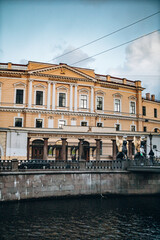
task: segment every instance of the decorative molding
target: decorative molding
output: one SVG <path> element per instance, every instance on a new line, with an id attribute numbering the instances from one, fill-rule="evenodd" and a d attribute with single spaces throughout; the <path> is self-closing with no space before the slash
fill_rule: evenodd
<path id="1" fill-rule="evenodd" d="M 138 99 L 133 95 L 132 95 L 128 97 L 128 99 L 136 101 Z"/>
<path id="2" fill-rule="evenodd" d="M 22 82 L 20 82 L 16 83 L 13 84 L 15 88 L 16 87 L 21 86 L 19 87 L 23 86 L 25 89 L 26 85 L 26 84 Z"/>
<path id="3" fill-rule="evenodd" d="M 122 98 L 123 97 L 120 93 L 116 93 L 112 95 L 114 98 Z"/>
<path id="4" fill-rule="evenodd" d="M 41 88 L 45 89 L 47 87 L 41 84 L 36 84 L 38 85 L 34 85 L 34 88 Z"/>

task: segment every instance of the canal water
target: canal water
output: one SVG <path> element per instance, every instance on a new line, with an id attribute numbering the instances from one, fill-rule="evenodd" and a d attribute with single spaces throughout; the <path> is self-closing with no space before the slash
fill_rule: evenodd
<path id="1" fill-rule="evenodd" d="M 72 199 L 42 200 L 14 203 L 0 203 L 0 240 L 34 240 L 75 239 L 93 239 L 91 240 L 98 239 L 109 240 L 116 239 L 129 240 L 133 239 L 137 240 L 142 239 L 147 240 L 160 239 L 160 197 L 148 197 L 117 197 Z"/>

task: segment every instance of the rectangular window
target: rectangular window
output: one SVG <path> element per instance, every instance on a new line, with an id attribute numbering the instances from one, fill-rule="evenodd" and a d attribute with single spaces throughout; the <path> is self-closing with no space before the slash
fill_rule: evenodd
<path id="1" fill-rule="evenodd" d="M 131 125 L 131 131 L 134 132 L 135 132 L 136 128 L 135 130 L 135 125 Z"/>
<path id="2" fill-rule="evenodd" d="M 116 127 L 116 131 L 119 131 L 120 129 L 120 124 L 116 124 L 115 127 Z"/>
<path id="3" fill-rule="evenodd" d="M 59 120 L 58 123 L 58 127 L 61 128 L 66 125 L 66 120 Z"/>
<path id="4" fill-rule="evenodd" d="M 97 110 L 103 110 L 103 97 L 97 97 Z"/>
<path id="5" fill-rule="evenodd" d="M 15 127 L 22 127 L 22 118 L 15 118 Z"/>
<path id="6" fill-rule="evenodd" d="M 146 116 L 146 107 L 144 105 L 142 108 L 142 112 L 143 116 Z"/>
<path id="7" fill-rule="evenodd" d="M 145 125 L 143 128 L 144 133 L 145 132 L 147 132 L 147 127 Z"/>
<path id="8" fill-rule="evenodd" d="M 115 99 L 115 110 L 116 112 L 120 112 L 120 100 L 119 99 Z"/>
<path id="9" fill-rule="evenodd" d="M 23 91 L 25 90 L 17 89 L 16 90 L 16 104 L 23 104 Z"/>
<path id="10" fill-rule="evenodd" d="M 130 112 L 131 114 L 135 114 L 135 102 L 130 102 Z"/>
<path id="11" fill-rule="evenodd" d="M 80 108 L 87 109 L 87 95 L 81 95 L 80 100 Z"/>
<path id="12" fill-rule="evenodd" d="M 101 122 L 97 122 L 97 127 L 102 127 L 102 123 Z"/>
<path id="13" fill-rule="evenodd" d="M 36 91 L 36 105 L 43 105 L 43 91 Z"/>
<path id="14" fill-rule="evenodd" d="M 157 110 L 158 109 L 154 108 L 154 117 L 157 118 Z"/>
<path id="15" fill-rule="evenodd" d="M 59 107 L 66 107 L 66 93 L 59 93 Z"/>
<path id="16" fill-rule="evenodd" d="M 81 124 L 81 126 L 87 126 L 87 122 L 86 121 L 82 121 Z"/>
<path id="17" fill-rule="evenodd" d="M 36 119 L 36 128 L 42 128 L 43 122 L 43 120 L 41 119 Z"/>

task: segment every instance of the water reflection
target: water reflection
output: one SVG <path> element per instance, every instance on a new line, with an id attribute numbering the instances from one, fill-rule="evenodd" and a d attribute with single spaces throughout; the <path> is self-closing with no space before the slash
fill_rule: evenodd
<path id="1" fill-rule="evenodd" d="M 84 199 L 74 199 L 52 200 L 39 201 L 15 203 L 2 203 L 0 207 L 0 229 L 1 235 L 0 239 L 5 240 L 16 239 L 20 240 L 33 239 L 42 239 L 46 240 L 55 239 L 107 239 L 111 240 L 114 239 L 160 239 L 160 222 L 159 197 L 115 197 L 113 198 L 91 199 L 92 198 Z"/>

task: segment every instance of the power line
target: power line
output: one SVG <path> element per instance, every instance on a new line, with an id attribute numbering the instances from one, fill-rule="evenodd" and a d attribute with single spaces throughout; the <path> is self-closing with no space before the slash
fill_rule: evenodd
<path id="1" fill-rule="evenodd" d="M 146 34 L 142 36 L 126 42 L 111 48 L 96 54 L 89 57 L 83 59 L 74 63 L 73 63 L 69 65 L 74 65 L 81 62 L 89 59 L 102 54 L 110 51 L 120 47 L 127 44 L 135 41 L 142 38 L 152 34 L 158 31 L 160 31 L 160 29 L 156 30 L 147 34 Z"/>
<path id="2" fill-rule="evenodd" d="M 94 43 L 102 39 L 112 35 L 127 28 L 132 26 L 151 17 L 152 17 L 160 13 L 160 11 L 157 12 L 146 17 L 141 19 L 126 26 L 112 32 L 103 36 L 92 41 L 80 46 L 81 47 L 78 47 L 72 50 L 67 52 L 52 59 L 47 62 L 49 62 L 61 57 L 71 53 L 84 47 Z"/>

